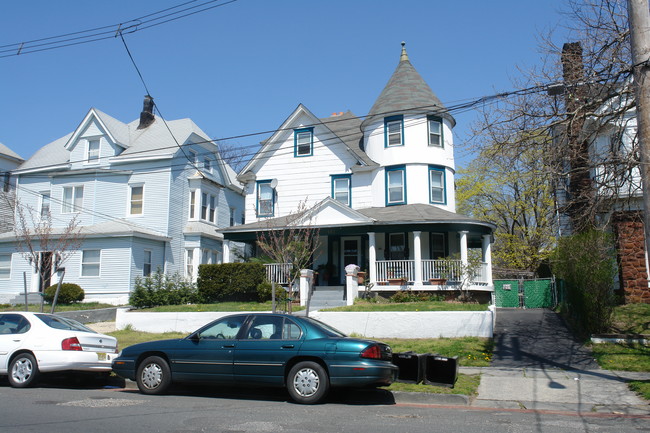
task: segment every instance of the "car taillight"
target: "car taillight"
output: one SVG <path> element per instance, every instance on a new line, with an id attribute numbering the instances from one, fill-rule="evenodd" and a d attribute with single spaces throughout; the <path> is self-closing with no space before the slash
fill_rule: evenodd
<path id="1" fill-rule="evenodd" d="M 65 339 L 61 342 L 62 350 L 81 351 L 82 351 L 82 347 L 79 341 L 76 337 L 73 337 Z"/>
<path id="2" fill-rule="evenodd" d="M 381 359 L 381 351 L 378 345 L 373 345 L 368 347 L 361 352 L 361 358 L 377 359 Z"/>

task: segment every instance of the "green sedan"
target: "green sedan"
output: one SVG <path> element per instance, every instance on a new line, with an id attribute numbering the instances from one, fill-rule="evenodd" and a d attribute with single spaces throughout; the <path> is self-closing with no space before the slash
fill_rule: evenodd
<path id="1" fill-rule="evenodd" d="M 388 345 L 376 341 L 348 337 L 328 325 L 313 319 L 282 314 L 252 313 L 225 316 L 208 324 L 184 338 L 143 343 L 125 348 L 112 364 L 114 372 L 124 378 L 136 381 L 141 392 L 147 394 L 160 394 L 165 392 L 173 382 L 194 381 L 217 384 L 236 385 L 286 386 L 291 398 L 298 403 L 313 404 L 323 400 L 331 387 L 368 387 L 389 385 L 396 379 L 399 368 L 392 363 L 392 352 Z"/>

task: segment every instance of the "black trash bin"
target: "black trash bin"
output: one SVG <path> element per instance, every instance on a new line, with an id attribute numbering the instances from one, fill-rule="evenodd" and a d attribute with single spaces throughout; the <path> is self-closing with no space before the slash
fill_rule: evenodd
<path id="1" fill-rule="evenodd" d="M 393 353 L 392 361 L 399 369 L 397 380 L 397 382 L 410 383 L 419 384 L 423 379 L 423 356 L 412 351 L 408 352 Z"/>
<path id="2" fill-rule="evenodd" d="M 453 387 L 457 379 L 459 365 L 457 356 L 453 357 L 446 357 L 436 354 L 427 354 L 423 356 L 423 382 L 426 384 L 440 386 Z"/>

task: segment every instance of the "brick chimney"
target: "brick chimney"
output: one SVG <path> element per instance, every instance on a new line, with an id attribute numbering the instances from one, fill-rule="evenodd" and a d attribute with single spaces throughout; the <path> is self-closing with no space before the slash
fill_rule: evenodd
<path id="1" fill-rule="evenodd" d="M 140 115 L 140 121 L 137 129 L 144 129 L 151 125 L 155 121 L 155 117 L 153 113 L 154 105 L 153 98 L 149 95 L 145 95 L 144 99 L 143 110 Z"/>

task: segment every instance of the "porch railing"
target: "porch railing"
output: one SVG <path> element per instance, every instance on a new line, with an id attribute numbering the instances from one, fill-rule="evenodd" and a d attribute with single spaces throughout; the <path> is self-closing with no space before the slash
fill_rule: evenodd
<path id="1" fill-rule="evenodd" d="M 267 281 L 274 282 L 281 285 L 288 285 L 290 281 L 291 264 L 285 263 L 274 263 L 270 264 L 265 264 Z"/>
<path id="2" fill-rule="evenodd" d="M 461 281 L 463 268 L 461 260 L 422 260 L 422 282 L 428 282 L 433 279 L 443 279 L 452 283 Z M 390 283 L 390 280 L 399 279 L 405 280 L 410 283 L 415 281 L 415 260 L 384 260 L 376 262 L 376 276 L 377 282 L 386 283 Z M 480 267 L 470 278 L 470 284 L 474 284 L 483 285 L 488 283 L 487 278 L 487 263 L 481 263 Z"/>

